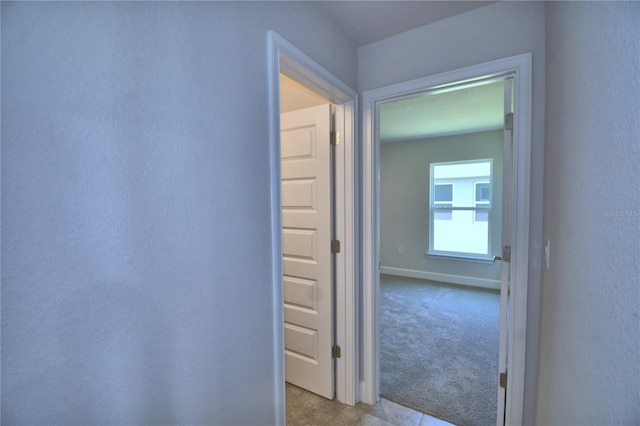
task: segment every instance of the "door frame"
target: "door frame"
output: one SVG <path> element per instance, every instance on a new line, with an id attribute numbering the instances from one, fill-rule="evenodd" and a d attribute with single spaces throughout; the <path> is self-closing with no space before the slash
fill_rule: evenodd
<path id="1" fill-rule="evenodd" d="M 531 93 L 532 89 L 531 54 L 527 53 L 367 91 L 363 93 L 362 199 L 363 206 L 362 275 L 363 289 L 363 367 L 364 375 L 360 393 L 362 402 L 374 404 L 379 400 L 380 377 L 379 354 L 379 234 L 380 230 L 379 181 L 379 145 L 377 133 L 378 105 L 383 102 L 400 98 L 430 89 L 440 88 L 494 76 L 512 75 L 514 79 L 514 106 L 513 161 L 511 209 L 512 213 L 511 234 L 512 260 L 510 264 L 511 284 L 509 304 L 509 330 L 507 356 L 509 360 L 506 393 L 505 424 L 522 424 L 523 418 L 525 371 L 529 237 L 531 154 Z"/>
<path id="2" fill-rule="evenodd" d="M 336 397 L 339 401 L 352 405 L 356 403 L 358 384 L 357 368 L 358 350 L 358 334 L 356 312 L 355 221 L 355 154 L 357 93 L 274 31 L 268 31 L 269 127 L 271 243 L 274 352 L 273 356 L 275 383 L 276 424 L 285 424 L 284 317 L 282 279 L 283 275 L 282 254 L 281 168 L 280 157 L 280 77 L 281 73 L 306 87 L 336 105 L 335 125 L 340 134 L 340 142 L 335 149 L 335 177 L 336 181 L 335 208 L 335 232 L 341 243 L 341 252 L 335 256 L 336 285 L 335 298 L 335 343 L 341 347 L 341 357 L 336 359 L 336 378 L 335 383 Z"/>

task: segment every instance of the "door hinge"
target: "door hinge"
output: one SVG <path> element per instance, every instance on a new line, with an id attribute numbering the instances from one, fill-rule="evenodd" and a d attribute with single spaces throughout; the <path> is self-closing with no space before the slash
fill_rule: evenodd
<path id="1" fill-rule="evenodd" d="M 340 252 L 341 249 L 340 240 L 332 240 L 331 243 L 331 253 L 335 254 Z"/>
<path id="2" fill-rule="evenodd" d="M 340 346 L 336 345 L 333 345 L 332 348 L 331 355 L 332 353 L 332 358 L 340 358 L 341 356 L 341 350 Z"/>
<path id="3" fill-rule="evenodd" d="M 514 113 L 506 113 L 504 119 L 504 126 L 505 130 L 513 130 Z"/>
<path id="4" fill-rule="evenodd" d="M 330 134 L 330 141 L 331 145 L 339 145 L 340 141 L 340 136 L 339 132 L 335 131 L 331 131 Z"/>
<path id="5" fill-rule="evenodd" d="M 494 256 L 493 260 L 496 261 L 503 261 L 510 262 L 511 260 L 511 246 L 503 246 L 502 255 L 503 256 Z"/>
<path id="6" fill-rule="evenodd" d="M 511 246 L 509 245 L 507 246 L 503 246 L 502 256 L 502 260 L 506 261 L 507 262 L 511 262 Z"/>
<path id="7" fill-rule="evenodd" d="M 507 388 L 507 373 L 500 373 L 499 378 L 499 386 L 505 389 Z"/>

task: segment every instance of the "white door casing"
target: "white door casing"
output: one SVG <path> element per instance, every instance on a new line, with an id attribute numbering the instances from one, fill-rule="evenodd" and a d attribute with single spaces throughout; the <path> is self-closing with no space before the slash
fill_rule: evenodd
<path id="1" fill-rule="evenodd" d="M 281 148 L 283 273 L 285 360 L 285 371 L 286 381 L 332 400 L 334 393 L 333 383 L 334 371 L 331 350 L 333 339 L 333 308 L 332 257 L 330 248 L 332 231 L 331 226 L 332 209 L 331 186 L 331 148 L 330 144 L 331 106 L 328 104 L 281 114 Z"/>
<path id="2" fill-rule="evenodd" d="M 502 59 L 367 91 L 363 96 L 363 149 L 362 153 L 363 217 L 362 261 L 363 323 L 363 378 L 360 395 L 363 402 L 373 404 L 379 400 L 379 350 L 378 327 L 379 263 L 379 145 L 377 131 L 378 107 L 380 103 L 425 91 L 444 88 L 454 85 L 492 78 L 513 78 L 513 109 L 514 113 L 511 178 L 504 177 L 505 182 L 510 180 L 510 199 L 502 201 L 511 213 L 508 232 L 511 248 L 511 262 L 503 262 L 502 272 L 508 272 L 510 281 L 509 298 L 500 302 L 507 305 L 508 314 L 504 321 L 509 336 L 500 336 L 507 340 L 500 343 L 507 349 L 501 352 L 510 367 L 504 392 L 504 424 L 521 424 L 523 419 L 526 342 L 526 324 L 529 254 L 529 224 L 531 157 L 531 54 L 523 54 L 513 57 Z M 534 352 L 538 348 L 528 348 Z"/>
<path id="3" fill-rule="evenodd" d="M 508 367 L 507 362 L 507 348 L 510 292 L 510 260 L 504 257 L 510 257 L 512 212 L 511 204 L 512 196 L 512 173 L 513 121 L 510 126 L 507 126 L 507 115 L 513 113 L 512 99 L 513 89 L 513 79 L 505 79 L 504 84 L 504 105 L 505 125 L 503 131 L 503 159 L 502 218 L 501 245 L 503 249 L 501 256 L 500 316 L 500 329 L 498 371 L 500 377 L 498 390 L 497 411 L 497 425 L 504 425 L 505 417 L 506 389 L 503 377 L 507 374 Z M 509 247 L 506 252 L 504 247 Z"/>
<path id="4" fill-rule="evenodd" d="M 336 283 L 335 341 L 342 348 L 341 357 L 336 360 L 336 398 L 341 402 L 352 405 L 359 401 L 359 368 L 357 274 L 355 250 L 356 244 L 355 210 L 356 206 L 355 142 L 357 134 L 356 118 L 357 110 L 357 93 L 304 53 L 275 32 L 268 31 L 269 120 L 270 124 L 269 141 L 269 172 L 271 233 L 271 254 L 272 268 L 270 280 L 273 294 L 272 316 L 272 328 L 274 340 L 273 365 L 275 378 L 273 390 L 276 408 L 274 424 L 286 424 L 285 408 L 284 313 L 283 304 L 281 175 L 280 140 L 280 95 L 279 86 L 281 73 L 306 87 L 336 105 L 336 130 L 340 132 L 340 143 L 335 150 L 336 208 L 335 226 L 336 238 L 341 241 L 341 252 L 335 257 Z"/>

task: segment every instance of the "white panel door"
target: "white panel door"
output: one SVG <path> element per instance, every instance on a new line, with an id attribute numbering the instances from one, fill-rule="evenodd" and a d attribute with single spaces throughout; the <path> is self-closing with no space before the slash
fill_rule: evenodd
<path id="1" fill-rule="evenodd" d="M 283 276 L 285 335 L 285 371 L 286 381 L 327 398 L 333 399 L 333 360 L 331 355 L 333 323 L 332 267 L 331 240 L 331 151 L 330 140 L 331 106 L 329 104 L 281 114 L 281 143 L 283 250 Z"/>

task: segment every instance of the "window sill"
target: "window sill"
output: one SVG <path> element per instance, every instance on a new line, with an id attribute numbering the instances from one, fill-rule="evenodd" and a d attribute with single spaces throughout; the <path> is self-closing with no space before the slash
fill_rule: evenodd
<path id="1" fill-rule="evenodd" d="M 495 262 L 494 257 L 478 257 L 470 255 L 461 255 L 439 254 L 426 252 L 426 256 L 429 258 L 444 260 L 462 261 L 466 262 L 486 264 L 494 264 Z"/>

